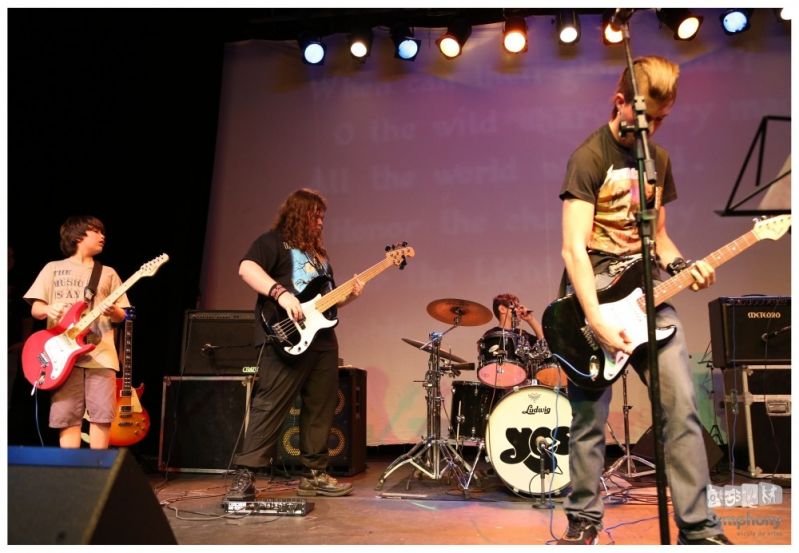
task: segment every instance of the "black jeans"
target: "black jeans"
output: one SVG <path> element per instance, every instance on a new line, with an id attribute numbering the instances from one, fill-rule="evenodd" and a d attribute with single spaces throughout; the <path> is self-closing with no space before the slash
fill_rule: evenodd
<path id="1" fill-rule="evenodd" d="M 307 468 L 325 470 L 328 462 L 328 437 L 336 409 L 338 390 L 338 350 L 318 351 L 309 350 L 288 362 L 274 351 L 272 346 L 265 346 L 259 367 L 259 376 L 254 387 L 250 408 L 248 425 L 240 453 L 234 459 L 234 464 L 255 468 L 269 466 L 276 453 L 277 440 L 281 427 L 299 391 L 303 399 L 299 423 L 301 460 Z"/>

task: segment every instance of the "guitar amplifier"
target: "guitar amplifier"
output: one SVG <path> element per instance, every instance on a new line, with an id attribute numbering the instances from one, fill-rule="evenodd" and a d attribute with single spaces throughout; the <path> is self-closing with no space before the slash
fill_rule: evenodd
<path id="1" fill-rule="evenodd" d="M 743 296 L 741 297 L 721 297 L 708 303 L 709 311 L 713 365 L 720 368 L 730 368 L 743 365 L 791 365 L 790 331 L 791 319 L 789 296 Z"/>
<path id="2" fill-rule="evenodd" d="M 205 311 L 189 310 L 185 312 L 181 361 L 181 375 L 226 376 L 243 376 L 257 374 L 258 349 L 254 346 L 254 314 L 252 310 L 211 310 Z"/>

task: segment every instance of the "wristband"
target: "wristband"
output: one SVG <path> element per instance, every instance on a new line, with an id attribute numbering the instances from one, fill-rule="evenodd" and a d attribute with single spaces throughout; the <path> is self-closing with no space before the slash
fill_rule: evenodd
<path id="1" fill-rule="evenodd" d="M 269 296 L 276 301 L 283 293 L 287 292 L 287 289 L 277 282 L 275 285 L 271 287 L 269 292 Z"/>
<path id="2" fill-rule="evenodd" d="M 269 295 L 271 298 L 273 295 L 273 293 L 276 287 L 281 286 L 279 285 L 281 284 L 276 281 L 270 288 L 267 295 Z"/>

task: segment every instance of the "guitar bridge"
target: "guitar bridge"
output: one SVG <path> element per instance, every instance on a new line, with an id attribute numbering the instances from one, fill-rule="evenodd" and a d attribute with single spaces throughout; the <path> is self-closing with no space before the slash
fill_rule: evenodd
<path id="1" fill-rule="evenodd" d="M 592 331 L 588 325 L 586 325 L 582 327 L 581 326 L 580 330 L 589 346 L 595 351 L 601 350 L 596 340 Z"/>

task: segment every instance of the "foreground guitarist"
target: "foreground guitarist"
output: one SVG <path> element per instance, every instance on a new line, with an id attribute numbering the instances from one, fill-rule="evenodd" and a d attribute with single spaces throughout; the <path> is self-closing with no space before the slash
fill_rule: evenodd
<path id="1" fill-rule="evenodd" d="M 287 356 L 275 337 L 266 334 L 261 316 L 266 312 L 283 311 L 294 321 L 305 319 L 300 302 L 295 295 L 303 291 L 313 279 L 323 276 L 332 277 L 332 269 L 322 240 L 322 230 L 327 207 L 324 198 L 314 191 L 302 188 L 290 194 L 281 207 L 272 229 L 255 239 L 239 265 L 239 275 L 258 295 L 256 306 L 256 345 L 260 346 L 259 375 L 253 393 L 248 425 L 242 446 L 234 461 L 237 466 L 226 496 L 227 501 L 252 500 L 255 496 L 255 471 L 270 465 L 275 453 L 280 428 L 298 392 L 302 398 L 299 431 L 300 459 L 309 472 L 299 480 L 298 495 L 344 496 L 352 492 L 352 484 L 339 482 L 327 474 L 329 432 L 334 418 L 338 387 L 338 343 L 333 328 L 319 329 L 307 350 L 296 356 Z M 342 306 L 361 294 L 363 285 L 357 278 L 352 293 L 337 305 Z"/>
<path id="2" fill-rule="evenodd" d="M 124 293 L 116 303 L 108 307 L 92 326 L 90 331 L 97 343 L 96 347 L 85 356 L 78 358 L 70 374 L 61 386 L 52 392 L 49 427 L 59 429 L 59 445 L 64 448 L 79 448 L 81 444 L 81 426 L 84 413 L 88 414 L 90 425 L 90 448 L 95 449 L 107 449 L 109 442 L 110 425 L 116 415 L 116 373 L 119 369 L 119 361 L 115 346 L 112 324 L 124 321 L 125 313 L 123 308 L 130 305 Z M 95 257 L 101 253 L 105 244 L 104 224 L 93 216 L 74 216 L 68 218 L 60 228 L 60 247 L 67 259 L 47 263 L 23 298 L 31 304 L 32 317 L 39 320 L 47 319 L 48 328 L 54 326 L 76 301 L 88 299 L 85 295 L 96 262 Z M 107 265 L 102 267 L 93 301 L 95 306 L 123 283 L 116 271 Z"/>
<path id="3" fill-rule="evenodd" d="M 620 322 L 601 314 L 596 290 L 605 287 L 641 249 L 636 217 L 640 207 L 633 133 L 620 135 L 620 123 L 634 124 L 633 93 L 628 73 L 625 69 L 613 98 L 612 119 L 588 137 L 571 156 L 560 195 L 563 202 L 563 256 L 568 277 L 569 291 L 576 294 L 594 336 L 611 355 L 620 350 L 631 355 L 633 347 Z M 674 309 L 664 303 L 657 312 L 657 327 L 676 325 L 676 334 L 658 351 L 667 479 L 681 544 L 727 544 L 719 518 L 708 506 L 705 490 L 710 481 L 683 329 Z M 605 454 L 605 429 L 612 389 L 590 390 L 571 386 L 568 393 L 573 413 L 569 442 L 569 459 L 572 490 L 564 505 L 570 527 L 558 544 L 597 544 L 603 516 L 603 504 L 599 489 Z M 678 66 L 661 57 L 651 56 L 637 59 L 634 66 L 640 94 L 645 97 L 650 136 L 654 134 L 672 109 L 677 94 Z M 659 267 L 671 271 L 689 270 L 696 281 L 691 287 L 696 290 L 710 286 L 715 278 L 714 269 L 705 263 L 687 264 L 667 234 L 665 207 L 660 207 L 657 218 L 656 243 Z M 668 152 L 653 144 L 652 156 L 655 160 L 658 182 L 663 187 L 662 204 L 677 199 Z M 645 383 L 649 375 L 643 356 L 633 358 L 633 366 Z M 654 189 L 647 184 L 647 206 L 654 206 Z"/>

